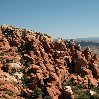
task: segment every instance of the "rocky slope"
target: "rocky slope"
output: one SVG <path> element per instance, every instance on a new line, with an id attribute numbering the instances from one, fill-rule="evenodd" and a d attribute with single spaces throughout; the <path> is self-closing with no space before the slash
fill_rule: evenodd
<path id="1" fill-rule="evenodd" d="M 99 59 L 98 55 L 92 55 L 92 54 L 89 47 L 88 47 L 84 50 L 82 50 L 80 45 L 75 42 L 74 40 L 66 41 L 65 41 L 60 38 L 55 41 L 53 41 L 51 37 L 45 34 L 43 34 L 39 32 L 35 32 L 30 30 L 22 29 L 7 25 L 2 25 L 0 28 L 0 98 L 3 99 L 56 99 L 81 99 L 78 93 L 83 93 L 86 91 L 88 91 L 90 95 L 94 95 L 99 99 L 98 94 L 99 96 L 98 88 L 99 90 Z M 93 91 L 92 88 L 96 88 L 98 90 Z"/>

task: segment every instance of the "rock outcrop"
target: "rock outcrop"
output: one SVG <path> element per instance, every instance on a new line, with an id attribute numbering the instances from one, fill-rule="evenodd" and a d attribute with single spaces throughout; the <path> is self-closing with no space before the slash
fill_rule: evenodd
<path id="1" fill-rule="evenodd" d="M 64 87 L 63 89 L 63 83 L 66 82 L 71 81 L 73 85 L 83 85 L 85 89 L 89 89 L 93 87 L 99 87 L 99 59 L 98 55 L 92 55 L 92 54 L 89 47 L 84 50 L 82 50 L 80 45 L 75 42 L 74 40 L 64 41 L 64 40 L 60 38 L 55 41 L 53 41 L 51 37 L 45 34 L 43 34 L 39 32 L 35 32 L 30 30 L 22 29 L 7 25 L 2 25 L 0 28 L 0 98 L 7 99 L 26 99 L 24 98 L 31 99 L 37 99 L 35 98 L 46 99 L 44 98 L 48 97 L 51 99 L 74 99 L 75 95 L 73 92 L 72 88 L 70 86 L 66 86 Z M 64 93 L 63 91 L 64 88 L 65 88 L 65 89 Z"/>

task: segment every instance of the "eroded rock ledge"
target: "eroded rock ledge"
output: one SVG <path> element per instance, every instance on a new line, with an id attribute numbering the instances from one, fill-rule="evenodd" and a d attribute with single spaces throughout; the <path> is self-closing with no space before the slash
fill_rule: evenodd
<path id="1" fill-rule="evenodd" d="M 60 38 L 55 41 L 53 41 L 51 37 L 45 34 L 43 34 L 39 32 L 35 32 L 30 30 L 22 29 L 7 25 L 2 25 L 0 28 L 0 98 L 3 99 L 55 99 L 74 99 L 77 95 L 77 93 L 72 90 L 71 86 L 67 86 L 69 81 L 73 86 L 83 86 L 84 91 L 85 90 L 89 90 L 94 87 L 99 88 L 99 59 L 98 55 L 92 55 L 91 50 L 88 46 L 85 50 L 82 50 L 80 45 L 75 42 L 77 41 L 71 40 L 67 40 L 65 41 Z"/>

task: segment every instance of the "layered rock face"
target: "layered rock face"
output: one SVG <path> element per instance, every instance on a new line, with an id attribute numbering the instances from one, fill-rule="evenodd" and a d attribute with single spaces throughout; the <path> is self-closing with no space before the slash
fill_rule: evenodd
<path id="1" fill-rule="evenodd" d="M 40 33 L 29 30 L 23 29 L 18 28 L 7 25 L 2 25 L 0 28 L 0 98 L 7 99 L 59 99 L 74 99 L 75 96 L 70 87 L 64 87 L 70 89 L 63 90 L 63 83 L 66 82 L 71 81 L 74 86 L 78 85 L 78 84 L 82 85 L 83 83 L 84 88 L 89 89 L 93 87 L 98 87 L 99 85 L 99 59 L 97 55 L 92 55 L 89 47 L 84 50 L 81 50 L 81 46 L 74 41 L 74 40 L 65 41 L 60 38 L 55 41 L 53 41 L 51 37 L 45 34 Z"/>

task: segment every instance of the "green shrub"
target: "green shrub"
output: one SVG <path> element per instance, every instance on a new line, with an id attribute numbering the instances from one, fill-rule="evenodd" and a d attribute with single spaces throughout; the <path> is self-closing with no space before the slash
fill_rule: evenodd
<path id="1" fill-rule="evenodd" d="M 26 75 L 25 74 L 22 78 L 22 82 L 25 89 L 26 88 L 28 83 L 28 80 Z"/>
<path id="2" fill-rule="evenodd" d="M 0 56 L 4 56 L 4 53 L 0 53 Z"/>
<path id="3" fill-rule="evenodd" d="M 10 90 L 6 90 L 6 94 L 9 94 L 7 95 L 12 96 L 13 94 L 14 93 Z"/>
<path id="4" fill-rule="evenodd" d="M 78 90 L 80 90 L 84 89 L 84 86 L 79 84 L 75 86 L 74 86 L 70 80 L 66 82 L 63 84 L 63 89 L 64 91 L 64 87 L 67 86 L 71 86 L 72 89 L 74 93 L 78 93 Z"/>
<path id="5" fill-rule="evenodd" d="M 24 65 L 27 67 L 31 66 L 30 65 L 30 62 L 26 62 Z"/>
<path id="6" fill-rule="evenodd" d="M 94 87 L 90 89 L 98 93 L 99 95 L 99 87 Z"/>
<path id="7" fill-rule="evenodd" d="M 80 92 L 80 93 L 76 95 L 75 99 L 89 99 L 90 97 L 89 91 L 88 90 L 84 92 Z"/>
<path id="8" fill-rule="evenodd" d="M 41 95 L 43 94 L 43 93 L 40 88 L 36 86 L 36 87 L 32 95 L 32 99 L 36 99 L 37 98 Z"/>
<path id="9" fill-rule="evenodd" d="M 52 99 L 52 97 L 50 96 L 45 96 L 44 99 Z"/>

